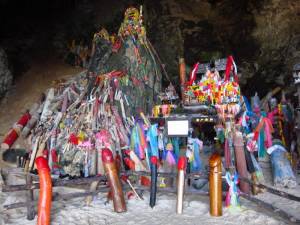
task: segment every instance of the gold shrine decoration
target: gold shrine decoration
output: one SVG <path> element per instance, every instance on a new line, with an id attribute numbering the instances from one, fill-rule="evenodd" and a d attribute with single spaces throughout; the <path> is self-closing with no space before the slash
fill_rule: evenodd
<path id="1" fill-rule="evenodd" d="M 131 21 L 135 24 L 136 24 L 140 21 L 139 20 L 140 15 L 138 9 L 137 9 L 133 7 L 129 7 L 125 12 L 125 19 L 124 17 L 125 22 L 127 22 Z"/>

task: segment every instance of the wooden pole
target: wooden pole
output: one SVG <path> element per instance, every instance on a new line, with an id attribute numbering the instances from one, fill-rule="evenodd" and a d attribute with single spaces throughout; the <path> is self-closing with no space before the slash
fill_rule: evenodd
<path id="1" fill-rule="evenodd" d="M 262 184 L 252 182 L 252 181 L 244 177 L 239 177 L 239 179 L 250 184 L 258 187 L 262 189 L 264 189 L 268 192 L 278 196 L 283 197 L 287 199 L 300 202 L 300 197 L 298 196 L 293 195 L 283 191 L 277 190 L 275 189 Z"/>
<path id="2" fill-rule="evenodd" d="M 106 193 L 110 191 L 110 187 L 97 187 L 99 188 L 95 191 L 91 192 L 90 191 L 84 192 L 78 192 L 65 194 L 61 195 L 57 193 L 53 193 L 52 202 L 63 200 L 68 200 L 76 198 L 90 196 L 90 195 L 94 196 L 98 194 L 99 193 Z M 34 207 L 36 205 L 36 201 L 32 201 L 30 202 L 19 202 L 7 205 L 4 205 L 3 208 L 4 210 L 8 210 L 17 208 L 26 207 L 29 205 Z M 192 189 L 186 189 L 184 194 L 194 194 L 204 196 L 208 196 L 209 194 L 210 193 L 204 191 Z M 157 191 L 161 193 L 177 193 L 177 190 L 174 188 L 158 188 Z M 137 190 L 150 191 L 150 187 L 140 186 L 135 186 L 134 189 Z M 124 190 L 129 190 L 132 189 L 128 186 L 124 186 Z"/>
<path id="3" fill-rule="evenodd" d="M 99 193 L 100 192 L 108 192 L 109 190 L 110 189 L 106 187 L 97 190 L 93 192 L 83 192 L 71 193 L 60 195 L 58 193 L 54 193 L 53 198 L 52 196 L 52 201 L 68 200 L 81 197 L 85 197 L 91 195 L 95 195 Z M 19 202 L 8 205 L 4 205 L 3 208 L 6 210 L 18 208 L 31 206 L 34 210 L 34 205 L 36 205 L 36 201 L 33 201 L 29 202 Z"/>
<path id="4" fill-rule="evenodd" d="M 296 218 L 290 214 L 277 207 L 273 205 L 263 201 L 254 197 L 251 197 L 249 194 L 241 193 L 240 196 L 252 202 L 253 202 L 259 206 L 271 212 L 276 215 L 277 215 L 286 220 L 293 223 L 298 224 L 300 223 L 300 219 Z"/>
<path id="5" fill-rule="evenodd" d="M 27 204 L 26 208 L 27 206 L 27 219 L 29 220 L 33 220 L 35 217 L 36 212 L 35 211 L 34 205 L 30 204 L 30 203 L 34 201 L 34 196 L 33 189 L 28 189 L 26 193 Z M 26 177 L 26 185 L 29 187 L 33 186 L 32 185 L 32 176 L 28 175 Z"/>
<path id="6" fill-rule="evenodd" d="M 96 177 L 82 178 L 75 179 L 69 180 L 52 179 L 52 185 L 53 187 L 66 186 L 83 185 L 91 183 L 95 181 L 100 181 L 98 182 L 104 181 L 106 182 L 107 180 L 105 176 L 94 176 Z M 39 189 L 39 183 L 32 183 L 30 186 L 26 185 L 3 185 L 2 188 L 2 192 L 8 192 L 21 191 L 28 190 Z M 31 176 L 33 175 L 28 175 Z"/>
<path id="7" fill-rule="evenodd" d="M 34 165 L 34 163 L 38 149 L 39 145 L 39 141 L 40 137 L 38 136 L 35 141 L 34 146 L 31 153 L 30 158 L 29 166 L 28 170 L 31 171 L 33 169 Z"/>
<path id="8" fill-rule="evenodd" d="M 63 186 L 67 186 L 82 185 L 89 184 L 95 181 L 97 181 L 101 182 L 107 181 L 106 176 L 95 176 L 91 177 L 85 178 L 80 178 L 69 180 L 53 179 L 52 182 L 53 187 Z M 2 188 L 2 192 L 11 192 L 28 190 L 39 189 L 39 183 L 34 183 L 29 186 L 27 185 L 3 185 Z M 125 175 L 132 176 L 130 175 L 145 176 L 151 176 L 150 172 L 140 171 L 127 171 L 125 172 L 121 172 L 121 175 Z M 198 178 L 202 178 L 207 179 L 208 177 L 202 173 L 189 173 L 191 174 L 186 174 L 186 177 L 189 178 L 193 177 Z M 176 173 L 172 173 L 158 172 L 158 177 L 170 177 L 174 178 L 178 175 Z M 36 175 L 30 174 L 27 175 L 34 177 Z"/>
<path id="9" fill-rule="evenodd" d="M 184 58 L 179 58 L 179 68 L 180 82 L 181 94 L 181 98 L 183 102 L 185 101 L 184 94 L 184 86 L 186 82 L 186 69 L 185 62 Z"/>

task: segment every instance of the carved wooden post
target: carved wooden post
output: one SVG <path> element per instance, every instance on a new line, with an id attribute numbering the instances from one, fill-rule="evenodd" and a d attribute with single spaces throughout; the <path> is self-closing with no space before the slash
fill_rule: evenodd
<path id="1" fill-rule="evenodd" d="M 115 161 L 113 158 L 112 152 L 108 149 L 103 149 L 102 152 L 102 161 L 104 165 L 105 172 L 108 179 L 112 194 L 114 209 L 114 211 L 120 213 L 125 212 L 127 211 L 126 206 L 124 195 L 122 189 L 121 181 L 120 181 L 117 170 Z"/>
<path id="2" fill-rule="evenodd" d="M 209 178 L 209 185 L 210 205 L 210 215 L 213 216 L 222 216 L 222 176 L 221 159 L 220 155 L 219 155 L 215 153 L 210 157 L 209 162 L 210 171 Z"/>

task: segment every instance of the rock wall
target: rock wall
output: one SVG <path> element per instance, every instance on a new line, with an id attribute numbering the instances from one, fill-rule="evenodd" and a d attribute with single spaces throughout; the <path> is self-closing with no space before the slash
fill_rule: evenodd
<path id="1" fill-rule="evenodd" d="M 254 27 L 253 13 L 245 13 L 250 6 L 254 8 L 258 6 L 243 4 L 236 5 L 236 2 L 231 0 L 219 1 L 214 1 L 208 0 L 204 1 L 194 0 L 181 1 L 177 0 L 163 0 L 158 3 L 146 2 L 146 21 L 148 21 L 148 28 L 149 34 L 167 66 L 168 71 L 173 75 L 173 79 L 178 83 L 178 58 L 183 55 L 190 66 L 199 61 L 208 61 L 213 58 L 225 57 L 228 54 L 234 54 L 237 59 L 251 58 L 252 54 L 248 50 L 255 48 L 256 44 L 251 35 L 252 28 Z"/>
<path id="2" fill-rule="evenodd" d="M 8 91 L 12 83 L 13 78 L 12 74 L 9 69 L 8 64 L 7 56 L 5 52 L 1 47 L 0 50 L 0 99 L 5 95 L 6 91 Z"/>
<path id="3" fill-rule="evenodd" d="M 206 61 L 212 58 L 224 57 L 229 54 L 233 54 L 239 66 L 239 71 L 242 76 L 240 80 L 244 91 L 247 95 L 257 91 L 263 95 L 271 88 L 275 86 L 290 84 L 291 72 L 292 64 L 299 59 L 300 41 L 299 35 L 300 23 L 300 0 L 244 0 L 240 1 L 228 0 L 188 0 L 184 1 L 176 0 L 163 0 L 158 2 L 146 1 L 145 5 L 149 36 L 160 53 L 163 60 L 167 66 L 168 71 L 172 74 L 173 80 L 178 84 L 178 60 L 179 56 L 184 56 L 188 64 L 193 65 L 197 60 Z"/>
<path id="4" fill-rule="evenodd" d="M 295 63 L 300 61 L 300 1 L 286 0 L 270 0 L 265 3 L 259 12 L 255 13 L 255 17 L 256 26 L 252 33 L 253 36 L 259 44 L 259 50 L 256 55 L 256 69 L 248 74 L 246 72 L 245 75 L 255 74 L 249 80 L 249 86 L 254 80 L 258 78 L 268 85 L 281 85 L 290 84 L 292 80 L 292 68 Z"/>
<path id="5" fill-rule="evenodd" d="M 158 1 L 146 0 L 112 0 L 108 2 L 94 0 L 74 1 L 76 0 L 60 1 L 56 0 L 48 3 L 47 7 L 43 6 L 40 14 L 47 14 L 42 22 L 35 18 L 42 17 L 37 13 L 32 13 L 34 20 L 24 20 L 26 14 L 16 17 L 15 22 L 7 23 L 3 30 L 7 37 L 0 40 L 0 44 L 4 46 L 12 65 L 25 65 L 24 59 L 30 58 L 30 52 L 38 51 L 48 45 L 51 49 L 56 49 L 63 56 L 66 50 L 66 43 L 72 39 L 81 40 L 90 40 L 93 33 L 103 26 L 111 32 L 116 32 L 123 17 L 124 10 L 131 5 L 136 6 L 143 5 L 145 22 L 149 39 L 157 50 L 166 69 L 175 85 L 179 85 L 178 76 L 178 58 L 184 56 L 188 65 L 192 66 L 197 61 L 207 61 L 213 58 L 223 57 L 232 53 L 237 62 L 239 71 L 242 75 L 240 80 L 244 93 L 251 94 L 257 90 L 263 95 L 271 88 L 278 85 L 291 85 L 291 67 L 300 57 L 300 0 L 184 0 L 162 0 Z M 10 13 L 5 17 L 1 16 L 6 20 L 10 19 Z M 24 3 L 28 11 L 30 4 Z M 17 9 L 11 3 L 12 10 Z M 168 84 L 168 79 L 164 78 L 165 83 Z M 25 56 L 20 56 L 21 52 Z M 14 70 L 14 75 L 18 72 Z M 48 15 L 45 10 L 49 11 Z"/>

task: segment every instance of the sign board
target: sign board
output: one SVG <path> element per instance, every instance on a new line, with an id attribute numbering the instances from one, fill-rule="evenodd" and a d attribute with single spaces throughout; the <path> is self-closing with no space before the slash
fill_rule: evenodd
<path id="1" fill-rule="evenodd" d="M 166 120 L 167 135 L 170 137 L 187 137 L 189 133 L 190 123 L 191 122 L 187 119 L 181 119 L 175 118 L 177 119 L 171 119 L 171 118 Z"/>
<path id="2" fill-rule="evenodd" d="M 227 58 L 221 58 L 223 59 L 218 59 L 214 61 L 215 63 L 215 69 L 219 71 L 225 71 L 226 69 Z M 199 65 L 197 73 L 206 73 L 206 70 L 210 67 L 210 63 L 206 63 L 202 64 L 199 64 Z"/>

